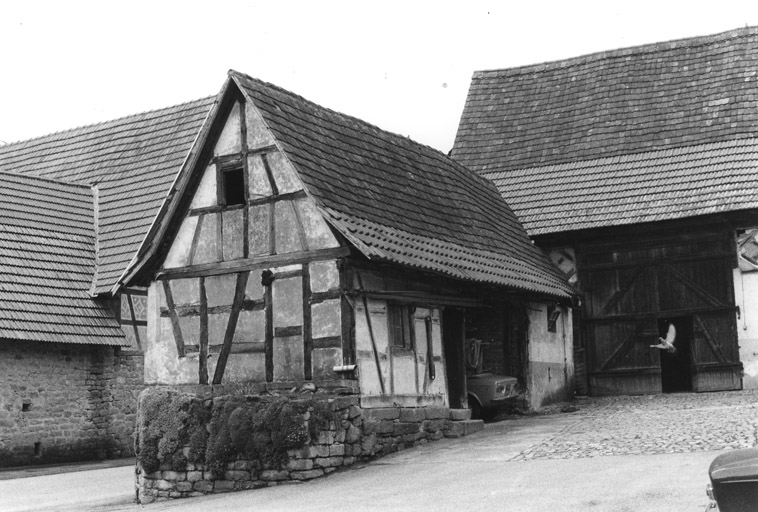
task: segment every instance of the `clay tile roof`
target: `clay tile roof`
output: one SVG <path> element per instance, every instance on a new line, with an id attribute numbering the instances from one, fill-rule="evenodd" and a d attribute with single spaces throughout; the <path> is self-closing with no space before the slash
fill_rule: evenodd
<path id="1" fill-rule="evenodd" d="M 509 171 L 484 173 L 501 191 L 506 200 L 518 214 L 528 232 L 533 236 L 559 232 L 668 220 L 723 212 L 758 208 L 758 139 L 739 139 L 731 141 L 677 148 Z"/>
<path id="2" fill-rule="evenodd" d="M 89 185 L 97 183 L 99 190 L 99 253 L 94 293 L 107 293 L 116 282 L 138 249 L 185 158 L 215 98 L 205 98 L 195 101 L 102 123 L 69 130 L 25 141 L 0 146 L 0 171 L 35 175 L 69 182 Z"/>
<path id="3" fill-rule="evenodd" d="M 387 132 L 365 122 L 320 106 L 275 86 L 232 71 L 230 75 L 258 109 L 283 150 L 298 171 L 308 190 L 330 222 L 368 257 L 447 274 L 460 279 L 491 283 L 563 297 L 570 296 L 571 290 L 543 253 L 530 242 L 521 224 L 490 182 L 476 175 L 438 151 L 401 136 Z"/>
<path id="4" fill-rule="evenodd" d="M 499 189 L 532 235 L 575 229 L 659 220 L 755 207 L 756 183 L 753 177 L 758 129 L 758 28 L 751 27 L 718 34 L 610 51 L 565 60 L 510 69 L 475 72 L 453 150 L 453 158 L 477 172 L 496 181 Z"/>
<path id="5" fill-rule="evenodd" d="M 94 267 L 94 201 L 90 187 L 23 175 L 0 173 L 0 262 L 3 270 L 0 274 L 0 338 L 53 342 L 111 345 L 128 345 L 115 317 L 104 302 L 95 300 L 89 295 Z"/>

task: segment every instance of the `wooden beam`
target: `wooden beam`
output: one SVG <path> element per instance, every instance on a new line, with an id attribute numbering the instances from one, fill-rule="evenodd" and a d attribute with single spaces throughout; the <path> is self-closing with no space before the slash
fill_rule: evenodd
<path id="1" fill-rule="evenodd" d="M 257 257 L 253 260 L 236 260 L 217 263 L 202 264 L 179 268 L 165 269 L 156 275 L 156 279 L 184 278 L 204 276 L 209 276 L 280 267 L 317 261 L 334 259 L 350 255 L 350 249 L 346 247 L 334 248 L 266 256 Z"/>
<path id="2" fill-rule="evenodd" d="M 178 355 L 179 358 L 183 358 L 185 354 L 185 346 L 178 318 L 176 312 L 169 281 L 163 281 L 163 287 L 174 336 L 176 346 Z"/>
<path id="3" fill-rule="evenodd" d="M 269 180 L 272 192 L 272 196 L 279 196 L 279 191 L 270 166 L 268 162 L 267 154 L 263 153 L 261 156 L 262 163 L 264 167 L 267 176 Z"/>
<path id="4" fill-rule="evenodd" d="M 290 192 L 273 196 L 262 197 L 249 200 L 248 202 L 248 206 L 254 206 L 275 203 L 282 201 L 291 201 L 308 197 L 304 190 L 297 190 L 299 191 Z"/>
<path id="5" fill-rule="evenodd" d="M 265 312 L 265 366 L 266 382 L 273 382 L 273 341 L 274 337 L 273 318 L 273 301 L 272 286 L 274 278 L 272 273 L 267 270 L 262 273 L 262 284 L 265 290 L 264 296 L 266 305 Z"/>
<path id="6" fill-rule="evenodd" d="M 309 264 L 302 265 L 302 299 L 303 321 L 302 329 L 304 349 L 304 358 L 303 362 L 304 368 L 304 376 L 305 380 L 312 380 L 313 376 L 312 367 L 312 354 L 313 348 L 311 304 L 310 299 L 311 294 Z M 302 246 L 307 249 L 307 246 Z"/>
<path id="7" fill-rule="evenodd" d="M 232 311 L 230 313 L 222 348 L 217 360 L 216 368 L 213 379 L 213 384 L 221 384 L 227 361 L 230 352 L 239 314 L 245 293 L 249 272 L 240 272 L 237 277 L 237 281 L 236 286 Z"/>
<path id="8" fill-rule="evenodd" d="M 381 366 L 371 320 L 367 296 L 365 293 L 361 293 L 366 319 L 368 329 L 377 372 L 377 376 L 379 380 L 381 392 L 382 395 L 386 394 L 384 380 L 381 371 Z M 360 273 L 356 273 L 360 289 L 363 290 L 363 285 Z"/>
<path id="9" fill-rule="evenodd" d="M 312 348 L 341 348 L 342 344 L 342 336 L 327 336 L 329 337 L 313 338 L 312 341 Z"/>
<path id="10" fill-rule="evenodd" d="M 137 321 L 132 300 L 132 295 L 126 292 L 126 296 L 129 307 L 132 324 L 133 330 L 133 334 L 134 334 L 138 349 L 140 350 L 142 349 L 140 336 L 137 324 Z"/>
<path id="11" fill-rule="evenodd" d="M 209 343 L 208 336 L 208 313 L 207 296 L 205 284 L 205 278 L 201 277 L 199 279 L 200 305 L 199 311 L 200 315 L 199 352 L 199 384 L 204 385 L 208 384 L 209 375 L 208 368 L 208 347 Z"/>

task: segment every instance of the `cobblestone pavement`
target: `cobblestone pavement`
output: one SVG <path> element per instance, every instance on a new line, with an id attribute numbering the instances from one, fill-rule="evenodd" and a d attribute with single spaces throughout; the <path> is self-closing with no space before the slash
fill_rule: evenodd
<path id="1" fill-rule="evenodd" d="M 566 459 L 616 455 L 629 455 L 696 452 L 751 447 L 758 444 L 758 390 L 708 393 L 682 393 L 662 395 L 580 398 L 570 405 L 579 410 L 567 414 L 577 418 L 551 437 L 524 450 L 512 460 Z M 545 412 L 559 414 L 560 405 Z"/>

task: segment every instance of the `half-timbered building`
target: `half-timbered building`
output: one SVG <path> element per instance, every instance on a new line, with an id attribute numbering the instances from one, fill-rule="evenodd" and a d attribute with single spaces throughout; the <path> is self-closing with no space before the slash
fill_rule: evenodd
<path id="1" fill-rule="evenodd" d="M 758 137 L 757 28 L 746 28 L 720 34 L 592 54 L 567 60 L 474 74 L 452 154 L 462 164 L 493 181 L 538 245 L 546 250 L 584 296 L 582 309 L 576 311 L 575 356 L 579 387 L 596 394 L 728 390 L 755 385 L 757 344 L 746 322 L 758 314 L 747 280 L 738 264 L 737 238 L 758 223 Z M 672 325 L 675 332 L 675 353 L 656 347 Z"/>
<path id="2" fill-rule="evenodd" d="M 269 84 L 232 71 L 149 234 L 121 283 L 148 287 L 148 329 L 145 350 L 145 372 L 148 383 L 186 384 L 263 383 L 267 389 L 288 389 L 310 381 L 315 387 L 360 393 L 362 407 L 438 405 L 459 408 L 467 405 L 464 339 L 485 329 L 492 340 L 491 358 L 502 373 L 508 364 L 516 368 L 533 406 L 572 393 L 563 351 L 555 360 L 558 378 L 546 387 L 528 386 L 532 369 L 528 356 L 513 360 L 527 345 L 529 306 L 546 316 L 548 304 L 569 311 L 571 290 L 544 254 L 532 245 L 522 227 L 491 184 L 435 150 L 323 107 Z M 534 347 L 564 333 L 533 338 Z"/>
<path id="3" fill-rule="evenodd" d="M 546 256 L 529 241 L 524 229 L 492 185 L 443 154 L 239 73 L 232 72 L 217 96 L 0 147 L 0 178 L 3 188 L 0 254 L 7 269 L 0 278 L 0 348 L 4 370 L 0 382 L 0 462 L 7 464 L 38 463 L 130 454 L 137 393 L 146 385 L 245 385 L 259 392 L 301 387 L 359 395 L 362 407 L 411 406 L 465 407 L 467 403 L 464 339 L 476 338 L 484 349 L 483 367 L 517 377 L 529 408 L 572 395 L 571 289 Z"/>

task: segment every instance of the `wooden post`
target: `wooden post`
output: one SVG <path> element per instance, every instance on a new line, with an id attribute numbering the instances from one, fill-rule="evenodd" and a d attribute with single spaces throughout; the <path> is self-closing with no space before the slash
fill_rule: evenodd
<path id="1" fill-rule="evenodd" d="M 208 384 L 209 375 L 208 368 L 208 348 L 209 344 L 208 335 L 208 317 L 207 296 L 204 277 L 199 277 L 200 303 L 200 322 L 199 345 L 199 384 L 204 385 Z"/>

